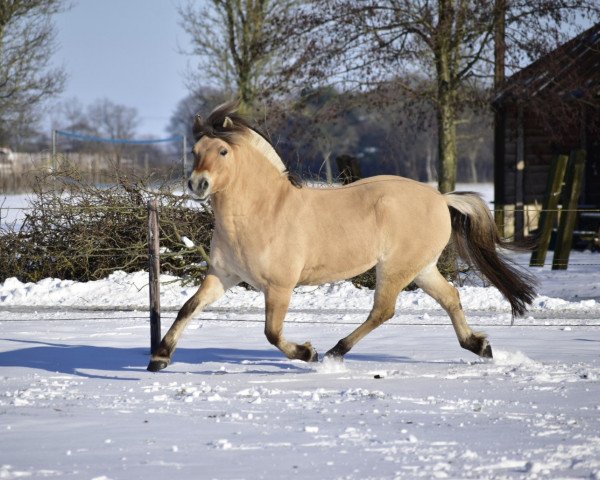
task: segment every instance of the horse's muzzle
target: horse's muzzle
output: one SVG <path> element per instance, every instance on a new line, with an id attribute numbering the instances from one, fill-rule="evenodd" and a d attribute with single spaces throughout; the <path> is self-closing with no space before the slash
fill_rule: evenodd
<path id="1" fill-rule="evenodd" d="M 202 200 L 207 199 L 210 194 L 210 187 L 211 187 L 209 179 L 205 177 L 200 177 L 199 179 L 195 179 L 192 177 L 188 182 L 188 186 L 190 190 Z"/>

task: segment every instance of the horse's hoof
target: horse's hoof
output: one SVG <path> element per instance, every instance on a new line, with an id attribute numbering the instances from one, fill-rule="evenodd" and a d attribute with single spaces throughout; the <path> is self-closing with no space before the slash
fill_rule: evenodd
<path id="1" fill-rule="evenodd" d="M 341 340 L 325 354 L 325 357 L 342 361 L 344 356 L 351 349 L 346 346 L 345 340 Z"/>
<path id="2" fill-rule="evenodd" d="M 302 350 L 302 355 L 300 359 L 310 363 L 311 362 L 318 362 L 318 353 L 314 348 L 310 342 L 307 342 L 300 346 L 300 347 L 303 351 Z"/>
<path id="3" fill-rule="evenodd" d="M 168 366 L 168 362 L 163 360 L 151 360 L 149 364 L 148 365 L 147 370 L 151 372 L 157 372 L 167 367 Z"/>
<path id="4" fill-rule="evenodd" d="M 472 352 L 481 357 L 486 358 L 493 358 L 492 349 L 490 344 L 485 335 L 481 333 L 473 333 L 466 339 L 460 342 L 460 345 L 464 348 Z"/>
<path id="5" fill-rule="evenodd" d="M 492 349 L 490 344 L 486 342 L 486 343 L 480 354 L 481 357 L 488 358 L 493 358 L 493 356 Z"/>

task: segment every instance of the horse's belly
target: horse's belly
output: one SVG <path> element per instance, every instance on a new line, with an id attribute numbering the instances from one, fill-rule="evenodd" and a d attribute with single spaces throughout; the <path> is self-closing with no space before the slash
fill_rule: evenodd
<path id="1" fill-rule="evenodd" d="M 374 259 L 373 261 L 356 264 L 352 263 L 353 264 L 338 265 L 338 267 L 333 269 L 331 265 L 317 265 L 306 267 L 302 274 L 298 284 L 303 285 L 316 285 L 349 279 L 367 271 L 377 263 Z"/>
<path id="2" fill-rule="evenodd" d="M 331 236 L 328 241 L 317 244 L 312 244 L 313 248 L 308 250 L 300 278 L 300 284 L 318 284 L 348 279 L 360 274 L 373 267 L 378 262 L 380 250 L 377 235 L 366 235 L 363 231 L 361 235 L 357 234 L 352 236 Z"/>

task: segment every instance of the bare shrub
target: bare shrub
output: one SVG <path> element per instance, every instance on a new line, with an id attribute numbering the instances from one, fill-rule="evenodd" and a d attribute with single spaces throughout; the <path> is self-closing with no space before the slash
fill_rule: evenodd
<path id="1" fill-rule="evenodd" d="M 203 279 L 208 259 L 207 252 L 213 225 L 212 214 L 201 208 L 191 207 L 189 198 L 172 194 L 169 185 L 155 186 L 151 178 L 135 179 L 117 174 L 114 183 L 106 186 L 98 186 L 84 182 L 77 171 L 63 171 L 52 174 L 40 173 L 34 183 L 34 191 L 24 220 L 20 228 L 6 227 L 0 233 L 0 282 L 11 276 L 23 281 L 35 281 L 49 277 L 82 281 L 100 279 L 117 270 L 132 272 L 147 269 L 147 199 L 158 198 L 161 248 L 161 270 L 196 283 Z M 184 236 L 194 243 L 194 247 L 185 247 Z"/>
<path id="2" fill-rule="evenodd" d="M 181 278 L 191 283 L 199 283 L 204 277 L 207 269 L 210 240 L 214 224 L 212 214 L 204 208 L 192 205 L 190 198 L 172 194 L 172 185 L 166 184 L 157 186 L 151 177 L 142 179 L 117 174 L 111 185 L 99 186 L 83 180 L 77 170 L 65 170 L 52 174 L 41 170 L 33 182 L 34 189 L 25 218 L 20 227 L 7 226 L 0 230 L 0 281 L 13 276 L 24 282 L 35 282 L 48 277 L 80 281 L 101 279 L 116 271 L 134 272 L 148 269 L 147 222 L 147 200 L 157 198 L 159 205 L 159 214 L 161 257 L 161 271 Z M 460 265 L 457 272 L 456 253 L 444 252 L 438 265 L 445 277 L 461 284 L 474 273 Z M 351 279 L 356 286 L 374 289 L 376 285 L 375 268 Z M 407 289 L 416 288 L 412 283 Z"/>

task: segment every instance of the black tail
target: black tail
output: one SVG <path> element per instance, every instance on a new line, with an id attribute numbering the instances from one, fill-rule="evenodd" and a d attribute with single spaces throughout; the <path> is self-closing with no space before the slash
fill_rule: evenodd
<path id="1" fill-rule="evenodd" d="M 459 255 L 470 264 L 478 268 L 485 276 L 504 296 L 510 303 L 513 316 L 523 315 L 536 296 L 535 278 L 517 267 L 497 252 L 497 247 L 512 249 L 516 248 L 501 239 L 490 211 L 485 203 L 478 194 L 470 192 L 455 192 L 445 195 L 450 211 L 453 235 Z"/>

